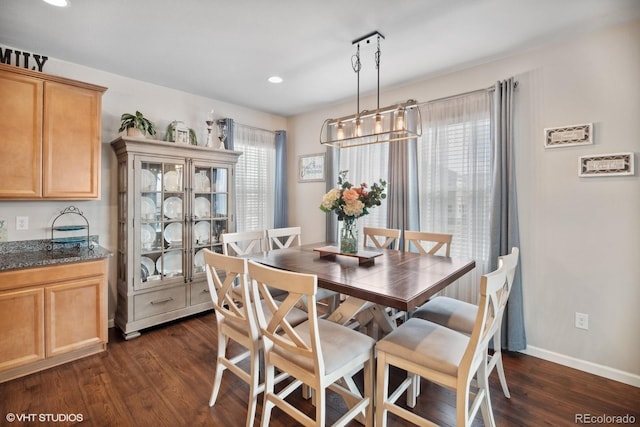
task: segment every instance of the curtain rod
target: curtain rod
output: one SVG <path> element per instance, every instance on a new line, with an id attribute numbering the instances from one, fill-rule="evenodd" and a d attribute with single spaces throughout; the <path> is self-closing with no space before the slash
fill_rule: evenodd
<path id="1" fill-rule="evenodd" d="M 462 93 L 457 94 L 443 97 L 431 100 L 426 101 L 418 104 L 418 106 L 422 106 L 431 103 L 447 100 L 469 95 L 485 91 L 487 92 L 491 92 L 495 90 L 495 85 L 486 88 L 469 91 Z M 518 86 L 518 81 L 514 81 L 514 88 Z"/>
<path id="2" fill-rule="evenodd" d="M 236 126 L 239 126 L 255 130 L 263 131 L 275 134 L 277 131 L 270 130 L 253 126 L 235 122 Z"/>

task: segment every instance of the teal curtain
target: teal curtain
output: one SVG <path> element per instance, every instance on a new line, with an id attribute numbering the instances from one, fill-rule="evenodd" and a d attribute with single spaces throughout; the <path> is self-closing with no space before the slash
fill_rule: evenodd
<path id="1" fill-rule="evenodd" d="M 286 131 L 280 130 L 275 132 L 276 167 L 275 176 L 275 195 L 274 228 L 288 227 L 288 214 L 287 169 L 286 136 Z"/>
<path id="2" fill-rule="evenodd" d="M 517 83 L 511 78 L 495 84 L 492 124 L 492 133 L 494 140 L 494 166 L 492 200 L 490 256 L 491 269 L 496 269 L 498 256 L 510 253 L 512 247 L 520 247 L 517 203 L 513 128 L 514 90 Z M 523 310 L 523 302 L 521 272 L 523 263 L 519 263 L 515 276 L 505 313 L 502 326 L 502 344 L 508 351 L 518 351 L 526 348 L 526 339 Z"/>
<path id="3" fill-rule="evenodd" d="M 326 172 L 325 176 L 326 188 L 325 188 L 327 192 L 335 186 L 338 178 L 339 170 L 339 149 L 332 147 L 327 147 L 326 151 L 325 162 Z M 326 242 L 338 242 L 338 226 L 337 215 L 333 214 L 326 214 Z"/>

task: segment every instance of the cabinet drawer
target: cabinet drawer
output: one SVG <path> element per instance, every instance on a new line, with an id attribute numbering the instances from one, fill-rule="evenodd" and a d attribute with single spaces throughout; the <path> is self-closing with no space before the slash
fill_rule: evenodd
<path id="1" fill-rule="evenodd" d="M 204 303 L 211 303 L 212 301 L 207 282 L 205 280 L 204 282 L 192 283 L 190 289 L 190 303 L 192 306 Z"/>
<path id="2" fill-rule="evenodd" d="M 176 287 L 172 288 L 156 291 L 134 296 L 134 316 L 135 320 L 139 320 L 148 317 L 165 313 L 182 308 L 186 307 L 186 287 Z"/>

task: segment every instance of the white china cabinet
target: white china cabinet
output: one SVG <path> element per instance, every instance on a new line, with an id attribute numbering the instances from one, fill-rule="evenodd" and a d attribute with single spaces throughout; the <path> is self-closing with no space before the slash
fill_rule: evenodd
<path id="1" fill-rule="evenodd" d="M 118 160 L 118 239 L 117 262 L 118 269 L 116 325 L 121 329 L 126 339 L 137 337 L 142 329 L 210 309 L 212 305 L 204 270 L 204 248 L 222 253 L 220 238 L 222 233 L 235 231 L 235 166 L 240 152 L 132 137 L 120 137 L 111 142 Z"/>

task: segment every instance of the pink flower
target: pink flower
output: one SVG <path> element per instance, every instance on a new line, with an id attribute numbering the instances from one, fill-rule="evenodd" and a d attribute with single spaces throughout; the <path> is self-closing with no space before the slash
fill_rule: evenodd
<path id="1" fill-rule="evenodd" d="M 355 201 L 359 199 L 359 194 L 356 190 L 352 189 L 347 189 L 343 191 L 342 199 L 347 203 L 349 203 Z"/>

